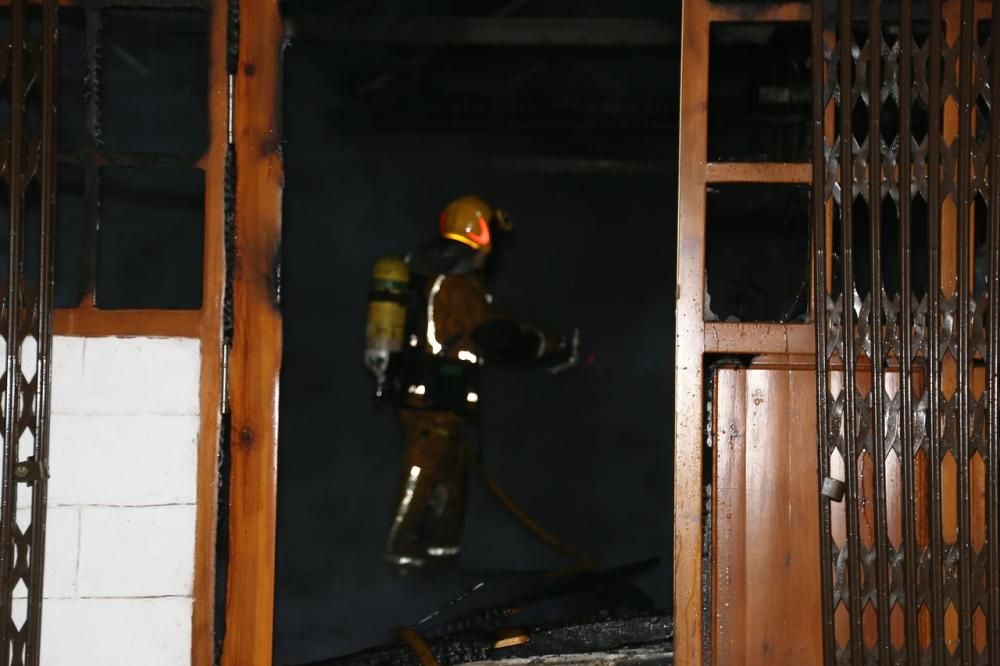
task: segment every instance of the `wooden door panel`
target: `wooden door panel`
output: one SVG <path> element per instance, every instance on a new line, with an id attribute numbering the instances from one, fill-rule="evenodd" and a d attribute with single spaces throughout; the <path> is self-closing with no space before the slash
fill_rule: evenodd
<path id="1" fill-rule="evenodd" d="M 712 576 L 713 661 L 717 664 L 809 664 L 822 662 L 822 638 L 819 566 L 819 516 L 816 443 L 815 374 L 813 367 L 770 359 L 748 367 L 724 367 L 716 370 L 714 380 L 713 449 L 714 453 Z"/>

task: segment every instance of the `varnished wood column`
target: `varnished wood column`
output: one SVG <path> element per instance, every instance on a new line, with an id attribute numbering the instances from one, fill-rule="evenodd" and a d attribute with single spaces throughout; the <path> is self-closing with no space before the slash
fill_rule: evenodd
<path id="1" fill-rule="evenodd" d="M 679 158 L 675 378 L 674 563 L 675 661 L 680 666 L 701 664 L 703 598 L 701 593 L 703 512 L 703 446 L 702 442 L 705 260 L 704 252 L 707 139 L 708 61 L 709 38 L 708 3 L 704 0 L 688 0 L 683 5 Z"/>
<path id="2" fill-rule="evenodd" d="M 278 385 L 282 346 L 281 316 L 279 312 L 277 278 L 280 247 L 283 175 L 278 124 L 283 33 L 277 0 L 240 0 L 240 37 L 238 70 L 235 83 L 236 219 L 234 274 L 234 337 L 230 360 L 231 449 L 229 557 L 226 627 L 222 659 L 223 666 L 271 666 L 272 659 L 278 412 Z"/>

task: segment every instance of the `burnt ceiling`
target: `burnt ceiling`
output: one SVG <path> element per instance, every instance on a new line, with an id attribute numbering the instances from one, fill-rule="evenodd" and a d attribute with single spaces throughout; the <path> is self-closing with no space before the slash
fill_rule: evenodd
<path id="1" fill-rule="evenodd" d="M 323 53 L 334 102 L 326 109 L 331 123 L 345 129 L 385 132 L 586 134 L 596 145 L 619 142 L 624 134 L 676 139 L 678 106 L 680 3 L 633 0 L 625 2 L 467 2 L 440 0 L 417 2 L 376 2 L 289 0 L 283 4 L 291 49 L 301 44 Z M 713 45 L 713 55 L 723 66 L 713 77 L 713 95 L 740 100 L 726 121 L 742 130 L 768 122 L 770 135 L 775 135 L 775 105 L 797 115 L 808 114 L 807 46 L 789 49 L 789 32 L 770 25 L 736 25 Z M 740 65 L 748 50 L 774 64 L 749 73 Z"/>

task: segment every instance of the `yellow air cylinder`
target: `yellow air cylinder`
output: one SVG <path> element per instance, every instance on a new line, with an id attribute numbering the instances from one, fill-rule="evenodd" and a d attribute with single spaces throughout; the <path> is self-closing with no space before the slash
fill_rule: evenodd
<path id="1" fill-rule="evenodd" d="M 402 349 L 405 334 L 406 318 L 406 296 L 410 277 L 408 265 L 400 258 L 395 256 L 386 256 L 376 261 L 373 267 L 371 287 L 369 295 L 367 328 L 364 358 L 366 367 L 374 374 L 378 382 L 377 396 L 381 397 L 391 354 Z"/>

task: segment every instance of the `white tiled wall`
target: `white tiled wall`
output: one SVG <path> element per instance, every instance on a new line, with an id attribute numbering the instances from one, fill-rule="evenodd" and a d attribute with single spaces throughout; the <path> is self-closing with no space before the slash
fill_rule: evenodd
<path id="1" fill-rule="evenodd" d="M 199 340 L 182 339 L 120 338 L 56 338 L 54 342 L 49 496 L 41 662 L 47 666 L 177 666 L 190 664 L 199 396 Z"/>

